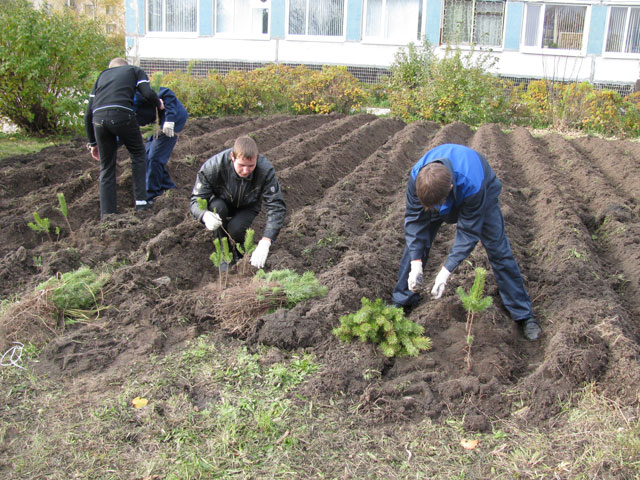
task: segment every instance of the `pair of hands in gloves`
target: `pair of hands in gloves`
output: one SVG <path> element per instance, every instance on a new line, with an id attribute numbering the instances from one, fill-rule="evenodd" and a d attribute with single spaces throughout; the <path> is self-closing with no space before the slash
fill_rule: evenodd
<path id="1" fill-rule="evenodd" d="M 408 289 L 413 292 L 418 292 L 422 285 L 423 276 L 422 267 L 422 261 L 416 260 L 411 262 L 411 269 L 408 278 Z M 443 266 L 436 278 L 432 289 L 431 294 L 434 299 L 439 299 L 442 295 L 449 277 L 451 273 Z"/>
<path id="2" fill-rule="evenodd" d="M 268 237 L 263 237 L 259 242 L 251 257 L 250 264 L 257 268 L 263 268 L 269 253 L 271 241 Z M 208 230 L 215 231 L 222 225 L 222 221 L 220 217 L 217 213 L 206 211 L 203 216 L 202 220 Z"/>

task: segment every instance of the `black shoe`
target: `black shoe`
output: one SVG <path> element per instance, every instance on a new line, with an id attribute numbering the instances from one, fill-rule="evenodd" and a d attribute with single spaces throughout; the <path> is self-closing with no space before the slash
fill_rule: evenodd
<path id="1" fill-rule="evenodd" d="M 416 305 L 404 305 L 396 303 L 393 303 L 392 306 L 396 308 L 401 308 L 403 311 L 405 316 L 408 316 L 414 307 Z"/>
<path id="2" fill-rule="evenodd" d="M 517 322 L 520 324 L 524 338 L 529 341 L 537 341 L 542 331 L 541 327 L 539 325 L 536 320 L 532 318 L 530 318 Z"/>
<path id="3" fill-rule="evenodd" d="M 137 211 L 141 211 L 152 210 L 153 208 L 153 202 L 146 201 L 146 203 L 144 204 L 137 204 L 135 208 L 136 210 Z"/>

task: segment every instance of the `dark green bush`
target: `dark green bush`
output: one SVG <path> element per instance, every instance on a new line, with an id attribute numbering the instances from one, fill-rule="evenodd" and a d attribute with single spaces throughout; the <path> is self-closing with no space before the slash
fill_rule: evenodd
<path id="1" fill-rule="evenodd" d="M 116 56 L 123 56 L 124 48 L 115 50 L 108 42 L 101 26 L 90 20 L 59 12 L 48 13 L 43 9 L 36 9 L 28 0 L 3 0 L 0 12 L 0 116 L 6 117 L 29 134 L 53 134 L 77 129 L 81 125 L 84 106 L 96 72 L 106 68 L 110 59 Z"/>

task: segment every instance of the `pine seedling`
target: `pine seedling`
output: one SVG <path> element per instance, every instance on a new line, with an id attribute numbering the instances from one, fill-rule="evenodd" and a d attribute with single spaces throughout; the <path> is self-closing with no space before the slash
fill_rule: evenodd
<path id="1" fill-rule="evenodd" d="M 48 236 L 49 240 L 51 240 L 50 231 L 50 222 L 49 218 L 45 217 L 46 218 L 41 218 L 37 212 L 38 211 L 33 211 L 34 222 L 28 222 L 28 226 L 35 232 L 44 233 Z"/>
<path id="2" fill-rule="evenodd" d="M 208 206 L 208 203 L 206 199 L 204 198 L 197 198 L 196 200 L 199 207 L 203 210 L 207 210 Z"/>
<path id="3" fill-rule="evenodd" d="M 246 256 L 251 255 L 257 246 L 254 242 L 255 231 L 250 228 L 246 230 L 244 241 L 243 244 L 244 245 L 236 244 L 236 248 L 241 254 Z M 243 263 L 242 273 L 244 274 L 246 270 L 246 262 Z"/>
<path id="4" fill-rule="evenodd" d="M 73 242 L 74 234 L 74 233 L 71 227 L 68 217 L 68 209 L 64 193 L 63 194 L 62 192 L 57 194 L 59 205 L 59 209 L 63 215 L 69 229 L 71 239 L 72 239 Z"/>
<path id="5" fill-rule="evenodd" d="M 472 327 L 475 314 L 486 310 L 492 303 L 493 299 L 489 296 L 484 297 L 484 289 L 487 272 L 485 268 L 479 267 L 475 269 L 476 273 L 473 286 L 468 294 L 461 286 L 457 288 L 457 293 L 467 313 L 466 332 L 467 353 L 466 357 L 467 369 L 471 371 L 471 349 L 474 338 L 472 334 Z"/>
<path id="6" fill-rule="evenodd" d="M 370 342 L 378 345 L 383 354 L 387 357 L 404 356 L 417 356 L 420 350 L 429 350 L 431 346 L 431 338 L 423 336 L 424 328 L 406 317 L 402 309 L 386 305 L 378 298 L 373 302 L 363 296 L 361 300 L 362 308 L 358 311 L 340 318 L 341 326 L 333 328 L 333 332 L 341 341 L 350 341 L 354 338 L 358 338 L 362 342 Z"/>
<path id="7" fill-rule="evenodd" d="M 222 289 L 222 273 L 221 268 L 222 262 L 231 263 L 233 259 L 233 254 L 230 250 L 228 240 L 226 237 L 222 237 L 222 243 L 218 237 L 214 241 L 215 251 L 211 253 L 210 257 L 209 257 L 213 264 L 218 267 L 219 273 L 219 285 Z M 227 282 L 228 270 L 225 273 L 225 287 Z"/>

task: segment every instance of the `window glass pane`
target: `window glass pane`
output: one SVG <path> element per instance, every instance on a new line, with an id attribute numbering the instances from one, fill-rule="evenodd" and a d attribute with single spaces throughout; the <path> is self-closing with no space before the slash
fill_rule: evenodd
<path id="1" fill-rule="evenodd" d="M 586 7 L 577 6 L 555 5 L 546 5 L 544 19 L 542 47 L 576 50 L 581 49 L 582 45 L 583 30 L 586 12 Z"/>
<path id="2" fill-rule="evenodd" d="M 628 32 L 626 40 L 626 53 L 640 53 L 640 8 L 630 8 L 630 15 Z"/>
<path id="3" fill-rule="evenodd" d="M 197 7 L 196 0 L 166 0 L 166 32 L 196 32 L 197 12 Z"/>
<path id="4" fill-rule="evenodd" d="M 612 7 L 610 11 L 610 15 L 607 40 L 605 48 L 605 51 L 610 52 L 622 52 L 624 31 L 626 22 L 627 8 Z"/>
<path id="5" fill-rule="evenodd" d="M 407 42 L 417 40 L 419 27 L 418 22 L 420 21 L 419 0 L 386 0 L 386 28 L 385 37 L 391 39 Z"/>
<path id="6" fill-rule="evenodd" d="M 148 31 L 153 32 L 162 31 L 162 0 L 148 0 Z"/>
<path id="7" fill-rule="evenodd" d="M 289 19 L 289 34 L 297 34 L 304 35 L 306 32 L 306 0 L 290 0 Z"/>
<path id="8" fill-rule="evenodd" d="M 343 36 L 344 7 L 344 0 L 314 0 L 309 2 L 309 35 L 338 36 Z"/>
<path id="9" fill-rule="evenodd" d="M 489 46 L 500 46 L 502 43 L 503 21 L 504 2 L 490 1 L 477 1 L 476 6 L 474 25 L 473 40 L 475 44 Z"/>
<path id="10" fill-rule="evenodd" d="M 217 0 L 216 5 L 216 33 L 229 33 L 233 32 L 233 28 L 234 10 L 233 0 Z"/>
<path id="11" fill-rule="evenodd" d="M 445 0 L 444 20 L 443 31 L 443 42 L 449 44 L 468 44 L 471 40 L 471 33 L 473 14 L 473 2 L 469 0 L 459 1 L 461 0 Z"/>
<path id="12" fill-rule="evenodd" d="M 383 17 L 382 4 L 382 0 L 368 0 L 366 13 L 365 36 L 380 37 L 383 35 L 382 26 L 381 21 Z"/>
<path id="13" fill-rule="evenodd" d="M 527 7 L 526 23 L 525 28 L 525 35 L 524 42 L 525 46 L 537 46 L 537 39 L 540 15 L 541 11 L 542 5 L 538 4 L 528 4 Z"/>

